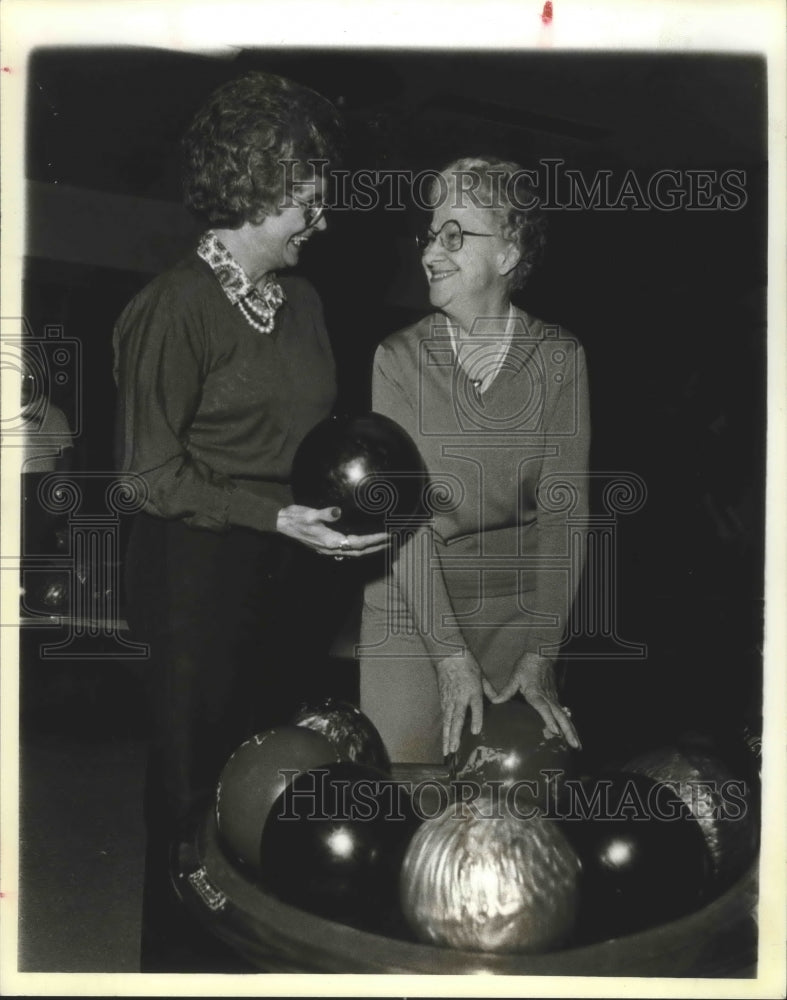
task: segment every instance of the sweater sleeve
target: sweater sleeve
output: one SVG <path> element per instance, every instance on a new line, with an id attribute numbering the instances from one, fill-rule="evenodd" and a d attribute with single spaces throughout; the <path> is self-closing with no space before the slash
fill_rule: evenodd
<path id="1" fill-rule="evenodd" d="M 221 532 L 234 524 L 262 530 L 274 530 L 279 504 L 238 487 L 230 477 L 222 475 L 189 453 L 187 446 L 189 427 L 199 405 L 204 376 L 210 361 L 208 339 L 198 307 L 182 297 L 176 300 L 160 296 L 155 302 L 134 300 L 122 315 L 114 332 L 115 370 L 118 387 L 117 450 L 120 470 L 138 474 L 146 485 L 146 510 L 169 519 L 180 519 L 192 526 Z"/>
<path id="2" fill-rule="evenodd" d="M 590 439 L 589 391 L 584 353 L 578 345 L 575 378 L 562 384 L 551 412 L 546 415 L 545 440 L 547 454 L 543 461 L 536 494 L 537 510 L 537 554 L 540 559 L 556 558 L 564 564 L 569 555 L 569 513 L 564 502 L 571 496 L 570 511 L 572 519 L 577 519 L 571 526 L 571 540 L 576 550 L 573 571 L 567 578 L 565 570 L 549 571 L 542 567 L 535 575 L 535 591 L 532 596 L 533 610 L 556 617 L 556 624 L 535 625 L 528 633 L 527 648 L 538 653 L 542 647 L 548 659 L 557 656 L 557 647 L 563 637 L 584 564 L 588 507 L 588 466 Z"/>
<path id="3" fill-rule="evenodd" d="M 412 617 L 418 633 L 434 663 L 465 648 L 465 641 L 458 626 L 452 623 L 454 612 L 447 589 L 431 523 L 424 523 L 406 534 L 393 562 L 392 573 L 398 589 Z M 418 441 L 415 401 L 413 397 L 416 388 L 414 379 L 408 380 L 398 364 L 394 350 L 386 343 L 377 348 L 373 367 L 372 398 L 373 409 L 399 423 Z"/>

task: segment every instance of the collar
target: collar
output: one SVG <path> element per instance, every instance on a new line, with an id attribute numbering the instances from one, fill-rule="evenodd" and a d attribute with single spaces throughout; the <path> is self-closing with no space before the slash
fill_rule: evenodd
<path id="1" fill-rule="evenodd" d="M 275 275 L 268 275 L 262 288 L 258 288 L 251 280 L 242 267 L 211 229 L 203 234 L 197 246 L 197 253 L 211 268 L 231 304 L 238 307 L 248 322 L 256 329 L 266 334 L 272 331 L 277 310 L 287 298 Z"/>
<path id="2" fill-rule="evenodd" d="M 197 246 L 197 253 L 209 266 L 216 276 L 226 296 L 233 305 L 237 305 L 240 300 L 253 292 L 255 287 L 244 270 L 212 230 L 208 230 L 201 237 Z"/>
<path id="3" fill-rule="evenodd" d="M 501 369 L 513 339 L 516 322 L 516 314 L 513 304 L 510 304 L 507 322 L 502 338 L 498 340 L 482 333 L 475 339 L 457 340 L 454 327 L 449 324 L 448 331 L 455 358 L 464 370 L 477 391 L 482 392 L 489 388 Z"/>

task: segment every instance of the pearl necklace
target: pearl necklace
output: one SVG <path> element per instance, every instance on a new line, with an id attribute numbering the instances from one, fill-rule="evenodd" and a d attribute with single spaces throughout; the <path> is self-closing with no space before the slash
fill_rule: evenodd
<path id="1" fill-rule="evenodd" d="M 265 311 L 267 312 L 257 311 L 249 300 L 243 299 L 239 299 L 237 304 L 246 321 L 257 331 L 267 335 L 271 333 L 275 320 L 275 311 Z"/>
<path id="2" fill-rule="evenodd" d="M 261 291 L 256 289 L 251 293 L 238 300 L 237 304 L 246 321 L 256 330 L 266 335 L 272 332 L 275 322 L 276 313 L 284 301 L 283 289 L 275 279 L 269 279 Z"/>

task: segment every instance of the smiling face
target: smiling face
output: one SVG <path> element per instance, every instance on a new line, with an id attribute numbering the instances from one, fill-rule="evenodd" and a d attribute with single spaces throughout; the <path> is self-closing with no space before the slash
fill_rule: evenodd
<path id="1" fill-rule="evenodd" d="M 445 248 L 437 238 L 423 251 L 422 264 L 427 275 L 431 304 L 451 317 L 461 320 L 469 316 L 489 314 L 487 309 L 499 309 L 502 302 L 507 303 L 510 289 L 510 275 L 519 255 L 514 244 L 500 236 L 500 226 L 496 215 L 492 209 L 476 206 L 467 194 L 457 200 L 455 184 L 449 184 L 448 194 L 434 210 L 430 224 L 432 233 L 437 233 L 450 220 L 457 222 L 465 233 L 488 234 L 484 235 L 465 235 L 461 249 L 451 251 Z"/>
<path id="2" fill-rule="evenodd" d="M 323 215 L 309 225 L 307 221 L 309 215 L 308 206 L 321 203 L 322 183 L 318 180 L 312 183 L 294 186 L 291 201 L 297 202 L 281 209 L 278 215 L 269 214 L 257 225 L 249 224 L 254 232 L 254 238 L 259 254 L 259 269 L 265 273 L 297 266 L 301 248 L 315 233 L 326 229 L 326 222 Z"/>

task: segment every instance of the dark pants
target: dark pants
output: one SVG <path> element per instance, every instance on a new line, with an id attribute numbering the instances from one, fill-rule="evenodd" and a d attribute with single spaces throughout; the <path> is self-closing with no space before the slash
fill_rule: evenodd
<path id="1" fill-rule="evenodd" d="M 235 528 L 224 534 L 192 529 L 181 523 L 140 514 L 135 520 L 126 557 L 127 616 L 134 638 L 150 644 L 152 733 L 145 806 L 148 843 L 143 908 L 142 971 L 232 971 L 233 961 L 219 948 L 211 949 L 186 919 L 170 885 L 168 856 L 186 819 L 210 802 L 223 766 L 235 748 L 252 734 L 288 721 L 302 700 L 314 694 L 324 664 L 336 613 L 336 564 L 283 537 Z"/>

